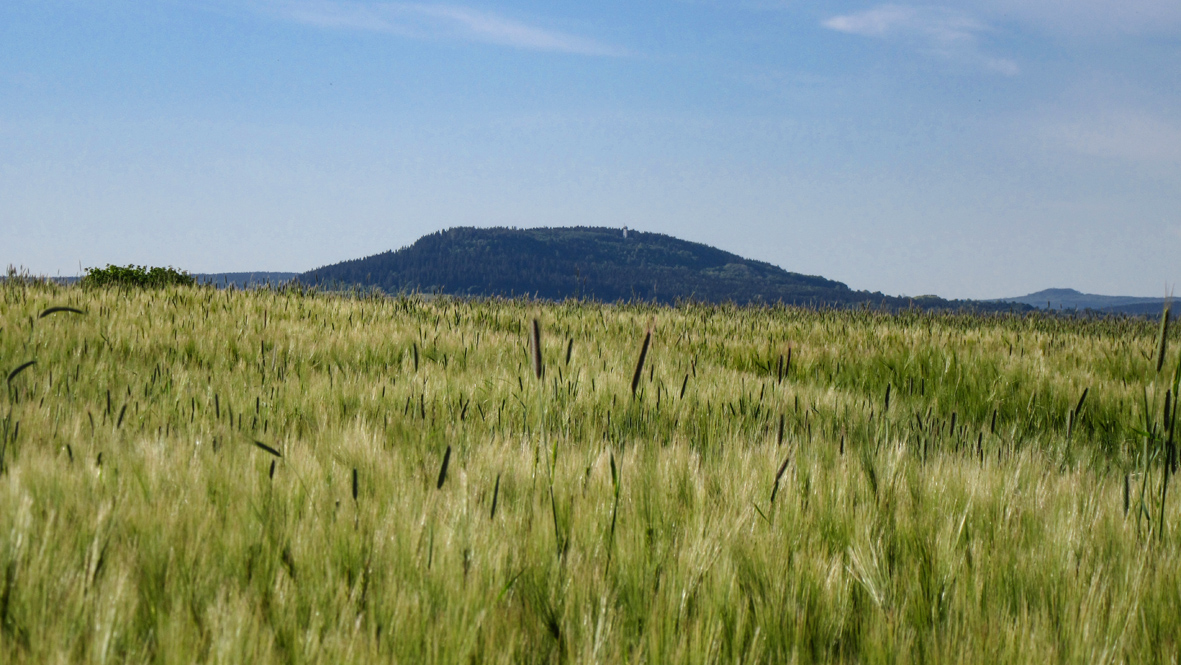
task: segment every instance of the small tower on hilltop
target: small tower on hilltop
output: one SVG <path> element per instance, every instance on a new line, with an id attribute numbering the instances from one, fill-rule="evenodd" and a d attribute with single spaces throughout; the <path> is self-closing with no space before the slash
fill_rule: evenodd
<path id="1" fill-rule="evenodd" d="M 623 229 L 623 238 L 627 240 L 628 234 L 628 227 L 624 226 Z"/>

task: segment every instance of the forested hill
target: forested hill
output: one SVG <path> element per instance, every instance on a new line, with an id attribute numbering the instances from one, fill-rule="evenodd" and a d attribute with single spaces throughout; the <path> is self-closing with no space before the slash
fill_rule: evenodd
<path id="1" fill-rule="evenodd" d="M 1023 309 L 1024 305 L 969 303 L 926 297 L 916 301 L 851 289 L 842 283 L 820 277 L 792 273 L 765 262 L 750 260 L 709 246 L 664 235 L 611 228 L 569 227 L 522 229 L 492 228 L 456 228 L 424 236 L 408 247 L 320 268 L 300 275 L 300 280 L 313 285 L 378 287 L 388 293 L 415 291 L 470 296 L 534 296 L 547 299 L 586 298 L 604 301 L 644 300 L 671 303 L 686 299 L 714 302 L 771 303 L 845 307 L 862 303 L 893 308 L 906 307 L 914 302 L 925 307 L 954 307 L 966 305 L 995 310 Z"/>

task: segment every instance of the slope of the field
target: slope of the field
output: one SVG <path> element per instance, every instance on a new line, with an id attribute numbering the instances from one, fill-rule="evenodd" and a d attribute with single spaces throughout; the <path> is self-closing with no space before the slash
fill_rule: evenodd
<path id="1" fill-rule="evenodd" d="M 585 298 L 609 302 L 638 301 L 673 303 L 683 300 L 746 303 L 756 302 L 838 307 L 866 304 L 876 307 L 903 308 L 917 304 L 929 308 L 971 307 L 1006 312 L 1012 305 L 957 302 L 928 297 L 917 301 L 850 289 L 845 284 L 820 277 L 792 273 L 770 264 L 748 259 L 705 245 L 658 234 L 605 228 L 574 227 L 523 229 L 487 228 L 456 228 L 425 236 L 408 247 L 312 270 L 299 278 L 305 283 L 376 286 L 388 293 L 418 292 L 473 296 L 529 295 L 549 299 Z"/>
<path id="2" fill-rule="evenodd" d="M 99 290 L 9 279 L 0 292 L 0 662 L 456 663 L 1172 662 L 1181 642 L 1181 504 L 1173 487 L 1165 414 L 1181 362 L 1175 329 L 1163 353 L 1151 321 L 758 308 L 368 297 L 300 290 Z M 536 316 L 541 377 L 535 376 L 531 337 Z"/>

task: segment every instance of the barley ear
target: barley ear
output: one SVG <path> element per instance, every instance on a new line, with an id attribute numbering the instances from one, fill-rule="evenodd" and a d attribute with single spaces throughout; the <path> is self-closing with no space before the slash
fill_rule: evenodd
<path id="1" fill-rule="evenodd" d="M 1170 315 L 1171 305 L 1166 304 L 1161 316 L 1159 342 L 1156 366 L 1156 371 L 1159 373 L 1162 369 L 1167 349 L 1167 341 L 1168 327 Z"/>
<path id="2" fill-rule="evenodd" d="M 532 321 L 532 356 L 533 370 L 536 378 L 541 380 L 543 372 L 541 349 L 540 328 L 538 320 L 535 317 Z"/>
<path id="3" fill-rule="evenodd" d="M 631 392 L 634 399 L 641 378 L 647 353 L 650 345 L 652 330 L 651 325 L 646 332 L 631 384 Z"/>
<path id="4" fill-rule="evenodd" d="M 447 471 L 452 450 L 450 444 L 446 449 L 439 474 L 437 481 L 436 489 L 441 489 L 446 479 Z"/>

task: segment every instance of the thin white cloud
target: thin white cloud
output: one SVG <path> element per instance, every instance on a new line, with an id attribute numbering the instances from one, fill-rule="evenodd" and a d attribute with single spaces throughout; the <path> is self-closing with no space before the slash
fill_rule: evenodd
<path id="1" fill-rule="evenodd" d="M 969 6 L 1000 21 L 1011 21 L 1031 25 L 1053 32 L 1080 35 L 1127 35 L 1151 33 L 1174 33 L 1181 29 L 1181 3 L 1176 0 L 969 0 L 955 3 L 957 7 Z"/>
<path id="2" fill-rule="evenodd" d="M 941 44 L 951 45 L 974 41 L 976 34 L 986 27 L 978 21 L 964 14 L 940 8 L 921 8 L 897 5 L 883 5 L 878 7 L 851 14 L 838 16 L 826 20 L 823 24 L 831 29 L 852 34 L 882 38 L 917 35 Z"/>
<path id="3" fill-rule="evenodd" d="M 980 47 L 980 36 L 991 29 L 987 24 L 961 11 L 939 7 L 921 7 L 886 4 L 863 11 L 832 17 L 822 22 L 822 26 L 838 32 L 872 38 L 905 42 L 925 53 L 1002 74 L 1015 75 L 1019 70 L 1017 64 L 1010 59 L 993 57 L 983 52 Z"/>
<path id="4" fill-rule="evenodd" d="M 940 10 L 950 13 L 967 12 L 974 16 L 986 18 L 990 24 L 1014 24 L 1054 33 L 1081 37 L 1092 36 L 1125 36 L 1149 34 L 1176 34 L 1181 32 L 1181 3 L 1177 0 L 920 0 L 924 8 Z M 690 4 L 754 10 L 788 10 L 805 4 L 795 0 L 680 0 Z"/>
<path id="5" fill-rule="evenodd" d="M 316 27 L 386 33 L 419 39 L 468 41 L 520 49 L 594 56 L 627 56 L 627 50 L 590 39 L 533 26 L 492 13 L 458 5 L 387 2 L 376 3 L 329 0 L 296 0 L 266 3 L 265 11 L 281 18 Z"/>

